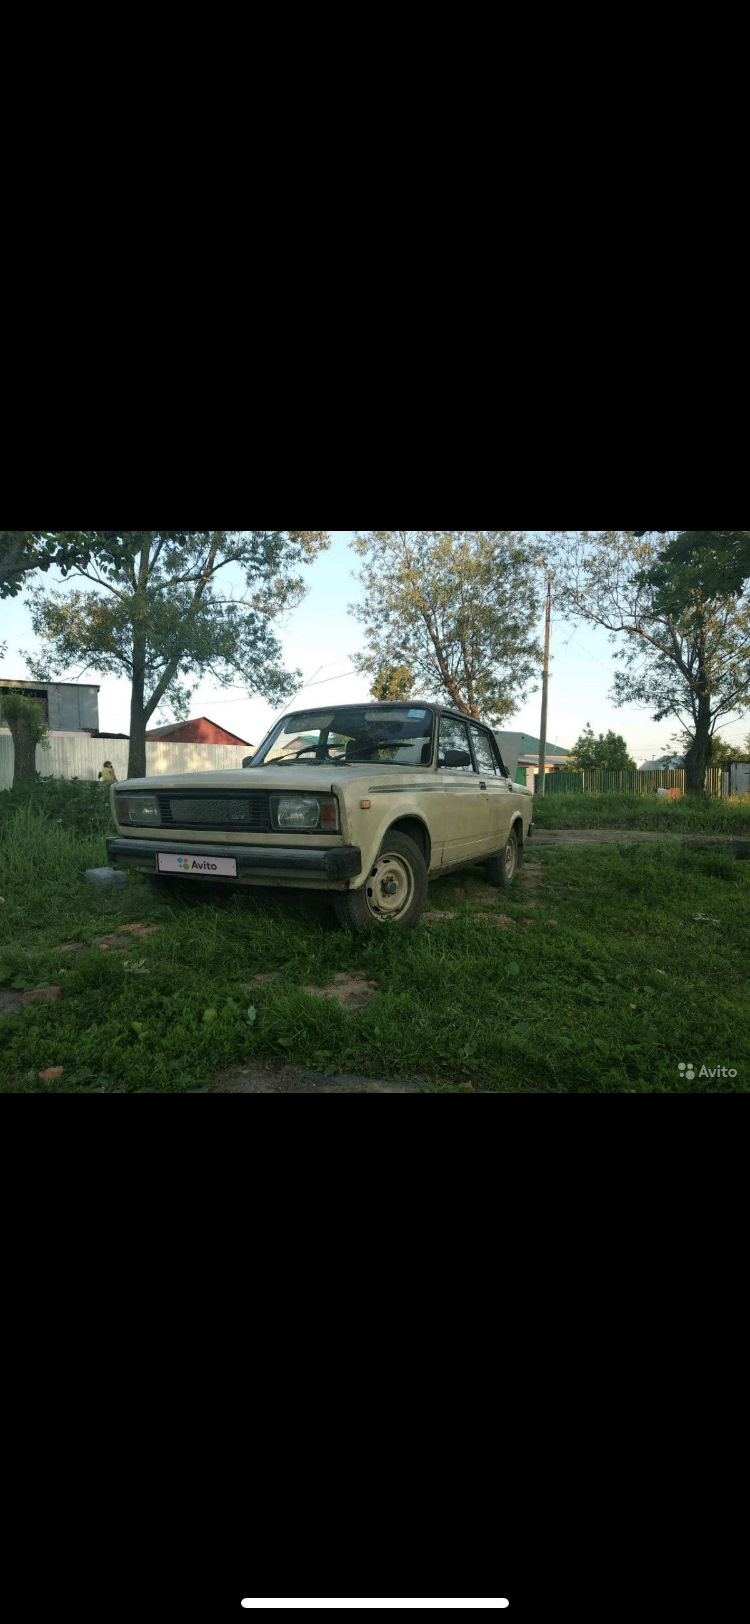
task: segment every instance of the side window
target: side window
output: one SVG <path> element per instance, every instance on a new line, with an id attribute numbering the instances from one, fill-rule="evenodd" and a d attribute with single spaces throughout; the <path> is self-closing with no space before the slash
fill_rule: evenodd
<path id="1" fill-rule="evenodd" d="M 440 721 L 438 760 L 438 766 L 453 771 L 463 771 L 470 773 L 474 771 L 469 745 L 468 731 L 465 724 L 449 717 L 443 716 Z"/>
<path id="2" fill-rule="evenodd" d="M 498 769 L 489 738 L 481 728 L 471 726 L 471 733 L 475 755 L 480 773 L 485 775 L 498 773 Z"/>

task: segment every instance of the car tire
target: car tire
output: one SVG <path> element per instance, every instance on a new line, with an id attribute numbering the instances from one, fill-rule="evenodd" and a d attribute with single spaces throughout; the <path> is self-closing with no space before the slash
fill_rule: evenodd
<path id="1" fill-rule="evenodd" d="M 405 930 L 414 928 L 422 914 L 427 898 L 428 880 L 426 863 L 419 846 L 409 837 L 397 830 L 385 835 L 377 857 L 363 885 L 355 890 L 333 895 L 334 913 L 341 926 L 358 932 L 370 929 L 378 924 L 385 924 Z"/>
<path id="2" fill-rule="evenodd" d="M 515 826 L 511 830 L 504 850 L 489 859 L 486 866 L 487 878 L 491 884 L 504 888 L 510 888 L 523 861 L 523 844 L 519 840 Z"/>

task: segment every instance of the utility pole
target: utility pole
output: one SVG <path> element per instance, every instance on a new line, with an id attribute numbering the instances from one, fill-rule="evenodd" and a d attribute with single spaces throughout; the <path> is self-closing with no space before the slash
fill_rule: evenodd
<path id="1" fill-rule="evenodd" d="M 545 792 L 545 770 L 549 665 L 549 654 L 551 603 L 551 578 L 548 572 L 547 581 L 547 591 L 545 615 L 545 633 L 540 730 L 540 741 L 537 784 L 537 794 L 543 796 Z"/>

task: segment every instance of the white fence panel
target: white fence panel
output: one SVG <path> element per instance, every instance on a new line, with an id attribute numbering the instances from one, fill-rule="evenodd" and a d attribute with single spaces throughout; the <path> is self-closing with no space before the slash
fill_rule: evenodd
<path id="1" fill-rule="evenodd" d="M 50 734 L 50 750 L 36 749 L 36 769 L 43 776 L 97 780 L 105 760 L 111 761 L 118 781 L 127 777 L 128 740 L 111 740 L 82 737 L 58 736 Z M 243 758 L 253 752 L 246 746 L 179 743 L 152 741 L 146 744 L 147 776 L 156 776 L 185 772 L 235 769 L 241 768 Z M 0 791 L 12 785 L 14 749 L 11 737 L 7 734 L 0 734 Z"/>
<path id="2" fill-rule="evenodd" d="M 732 762 L 726 774 L 727 786 L 724 792 L 736 796 L 742 796 L 750 794 L 750 762 Z"/>
<path id="3" fill-rule="evenodd" d="M 243 758 L 253 753 L 249 747 L 214 744 L 169 743 L 160 741 L 154 741 L 146 745 L 147 775 L 163 775 L 169 773 L 215 770 L 241 769 Z"/>

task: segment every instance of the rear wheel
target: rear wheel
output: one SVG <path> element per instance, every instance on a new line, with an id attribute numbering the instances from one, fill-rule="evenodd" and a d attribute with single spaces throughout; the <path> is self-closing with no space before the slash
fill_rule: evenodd
<path id="1" fill-rule="evenodd" d="M 413 928 L 419 920 L 427 898 L 427 869 L 422 852 L 411 838 L 396 830 L 386 835 L 378 855 L 363 885 L 356 890 L 334 895 L 334 910 L 339 924 L 355 931 L 363 931 L 378 923 L 389 923 L 404 929 Z"/>
<path id="2" fill-rule="evenodd" d="M 489 882 L 502 888 L 510 887 L 523 860 L 523 847 L 519 840 L 515 826 L 511 831 L 503 851 L 490 858 L 487 863 L 486 870 Z"/>

